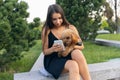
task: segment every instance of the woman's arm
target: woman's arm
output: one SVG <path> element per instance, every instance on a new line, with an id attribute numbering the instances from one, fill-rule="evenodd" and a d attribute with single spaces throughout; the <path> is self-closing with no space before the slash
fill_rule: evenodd
<path id="1" fill-rule="evenodd" d="M 83 42 L 81 46 L 77 45 L 74 46 L 74 49 L 78 49 L 83 50 L 84 49 Z"/>
<path id="2" fill-rule="evenodd" d="M 76 32 L 75 33 L 79 36 L 79 42 L 83 42 L 82 41 L 79 35 L 78 31 L 75 26 L 71 25 L 68 27 Z M 80 45 L 76 45 L 75 44 L 74 49 L 78 49 L 83 50 L 84 48 L 84 44 L 83 43 Z"/>
<path id="3" fill-rule="evenodd" d="M 45 36 L 45 28 L 43 28 L 42 33 L 42 48 L 44 55 L 48 55 L 50 54 L 55 50 L 51 47 L 52 48 L 48 48 L 48 30 Z"/>
<path id="4" fill-rule="evenodd" d="M 57 52 L 62 50 L 62 49 L 61 45 L 55 44 L 52 45 L 52 47 L 48 48 L 48 35 L 50 31 L 51 30 L 48 30 L 46 36 L 45 33 L 45 29 L 43 29 L 42 34 L 42 48 L 44 55 L 49 55 L 53 53 L 53 52 Z"/>

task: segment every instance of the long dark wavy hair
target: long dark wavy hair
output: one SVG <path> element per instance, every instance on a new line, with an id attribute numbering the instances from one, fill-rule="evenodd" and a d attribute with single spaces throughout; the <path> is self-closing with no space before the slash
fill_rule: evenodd
<path id="1" fill-rule="evenodd" d="M 46 37 L 46 34 L 47 34 L 48 29 L 52 29 L 54 26 L 53 22 L 52 22 L 52 15 L 53 15 L 53 13 L 60 13 L 63 20 L 63 21 L 62 25 L 64 25 L 65 27 L 69 27 L 70 23 L 67 20 L 64 14 L 64 12 L 60 5 L 57 4 L 53 4 L 48 7 L 48 11 L 47 11 L 47 17 L 46 17 L 46 20 L 42 28 L 42 30 L 45 29 L 45 33 L 44 34 L 45 34 L 45 37 L 44 38 Z M 43 46 L 44 46 L 44 43 L 43 43 Z M 44 40 L 46 40 L 44 39 Z"/>

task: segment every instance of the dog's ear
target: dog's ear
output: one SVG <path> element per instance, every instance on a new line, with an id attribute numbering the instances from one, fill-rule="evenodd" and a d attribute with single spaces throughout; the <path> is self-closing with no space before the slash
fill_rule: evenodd
<path id="1" fill-rule="evenodd" d="M 72 34 L 72 43 L 76 44 L 78 42 L 79 38 L 79 36 L 74 32 L 72 32 L 71 36 Z"/>

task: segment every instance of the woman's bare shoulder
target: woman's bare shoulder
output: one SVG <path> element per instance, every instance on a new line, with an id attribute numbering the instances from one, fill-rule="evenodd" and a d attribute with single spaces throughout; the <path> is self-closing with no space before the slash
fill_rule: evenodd
<path id="1" fill-rule="evenodd" d="M 76 27 L 73 25 L 69 25 L 69 28 L 73 30 L 76 30 Z"/>
<path id="2" fill-rule="evenodd" d="M 50 34 L 50 29 L 47 29 L 47 31 L 44 27 L 42 30 L 42 37 L 48 36 L 49 32 Z"/>
<path id="3" fill-rule="evenodd" d="M 50 29 L 49 28 L 45 29 L 47 28 L 43 28 L 42 31 L 43 33 L 47 32 L 48 34 L 50 31 Z"/>

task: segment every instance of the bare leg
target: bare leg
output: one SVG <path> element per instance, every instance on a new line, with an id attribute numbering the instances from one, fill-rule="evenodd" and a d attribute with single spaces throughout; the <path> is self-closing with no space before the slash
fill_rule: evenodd
<path id="1" fill-rule="evenodd" d="M 63 71 L 64 72 L 68 71 L 69 73 L 69 80 L 80 80 L 79 69 L 77 62 L 73 60 L 68 60 L 65 65 L 65 67 Z"/>
<path id="2" fill-rule="evenodd" d="M 78 64 L 80 73 L 83 79 L 84 80 L 91 80 L 91 79 L 88 68 L 86 61 L 86 60 L 83 54 L 80 50 L 77 49 L 73 51 L 71 55 L 73 60 L 75 60 Z"/>

